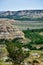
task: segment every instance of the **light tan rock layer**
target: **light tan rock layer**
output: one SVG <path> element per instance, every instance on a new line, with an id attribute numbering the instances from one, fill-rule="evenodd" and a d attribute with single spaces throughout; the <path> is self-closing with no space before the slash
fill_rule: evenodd
<path id="1" fill-rule="evenodd" d="M 20 38 L 24 38 L 24 33 L 17 28 L 16 26 L 12 25 L 10 21 L 11 21 L 13 20 L 5 19 L 0 19 L 0 39 L 11 39 Z"/>

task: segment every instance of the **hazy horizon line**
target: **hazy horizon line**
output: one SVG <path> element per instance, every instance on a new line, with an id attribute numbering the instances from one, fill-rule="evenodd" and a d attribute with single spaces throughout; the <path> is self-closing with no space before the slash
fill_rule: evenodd
<path id="1" fill-rule="evenodd" d="M 2 10 L 3 11 L 18 11 L 29 10 L 43 10 L 43 9 L 21 9 L 19 10 Z M 1 10 L 0 10 L 0 11 L 1 11 Z"/>

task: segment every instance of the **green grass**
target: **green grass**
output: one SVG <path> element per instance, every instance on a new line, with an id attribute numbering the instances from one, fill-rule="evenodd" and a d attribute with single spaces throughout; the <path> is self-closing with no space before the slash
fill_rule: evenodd
<path id="1" fill-rule="evenodd" d="M 12 64 L 8 64 L 4 62 L 0 62 L 0 65 L 14 65 Z"/>
<path id="2" fill-rule="evenodd" d="M 32 29 L 41 29 L 42 28 L 43 30 L 43 21 L 20 21 L 16 20 L 16 22 L 13 22 L 13 25 L 18 27 L 19 28 L 21 29 L 19 30 L 23 29 L 21 30 L 26 30 L 27 28 Z"/>

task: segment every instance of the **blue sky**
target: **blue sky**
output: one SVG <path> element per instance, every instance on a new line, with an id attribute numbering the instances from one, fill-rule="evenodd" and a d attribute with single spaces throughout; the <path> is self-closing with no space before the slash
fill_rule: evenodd
<path id="1" fill-rule="evenodd" d="M 28 10 L 31 9 L 29 10 L 34 9 L 43 9 L 43 0 L 0 0 L 0 11 L 4 11 L 11 10 L 26 10 L 24 9 Z"/>

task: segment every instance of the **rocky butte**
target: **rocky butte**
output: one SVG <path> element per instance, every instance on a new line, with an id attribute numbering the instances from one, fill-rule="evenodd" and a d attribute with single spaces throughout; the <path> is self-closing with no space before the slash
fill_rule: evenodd
<path id="1" fill-rule="evenodd" d="M 11 24 L 12 20 L 8 19 L 0 19 L 0 39 L 5 39 L 9 40 L 9 39 L 13 40 L 12 39 L 20 38 L 24 38 L 24 33 L 17 28 L 16 26 L 12 25 L 12 22 Z"/>

